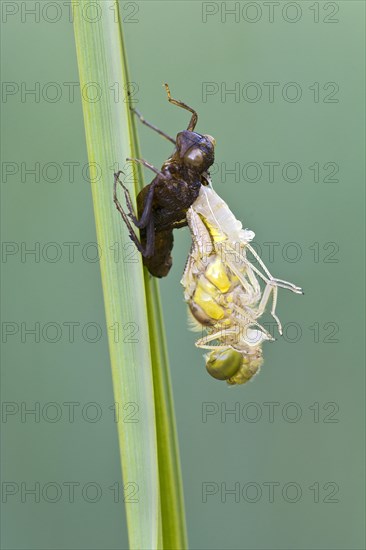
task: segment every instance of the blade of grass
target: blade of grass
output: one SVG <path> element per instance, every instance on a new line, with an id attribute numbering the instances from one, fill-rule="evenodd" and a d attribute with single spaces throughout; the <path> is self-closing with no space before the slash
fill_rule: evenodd
<path id="1" fill-rule="evenodd" d="M 123 60 L 121 36 L 115 2 L 103 1 L 94 3 L 100 16 L 96 22 L 90 22 L 93 16 L 83 17 L 82 3 L 74 7 L 74 27 L 81 88 L 88 155 L 91 167 L 98 166 L 102 177 L 98 179 L 96 170 L 91 172 L 92 192 L 98 242 L 101 248 L 101 271 L 115 400 L 120 411 L 128 403 L 134 403 L 138 410 L 138 423 L 124 423 L 122 418 L 117 422 L 124 484 L 136 484 L 127 486 L 129 495 L 134 488 L 138 491 L 133 498 L 127 498 L 126 509 L 130 548 L 153 549 L 161 547 L 160 508 L 159 482 L 150 340 L 143 273 L 141 263 L 116 262 L 110 248 L 115 243 L 128 242 L 128 237 L 112 200 L 113 178 L 113 167 L 127 157 L 133 156 L 132 145 L 130 115 L 127 103 L 116 101 L 110 89 L 112 85 L 122 92 L 128 85 L 122 70 Z M 87 90 L 93 89 L 90 82 L 99 93 L 99 101 L 88 101 Z M 130 336 L 138 328 L 137 334 Z"/>
<path id="2" fill-rule="evenodd" d="M 159 292 L 157 280 L 149 276 L 145 269 L 145 284 L 151 341 L 151 352 L 153 367 L 155 406 L 158 452 L 163 539 L 164 549 L 184 549 L 188 547 L 180 463 L 178 442 L 175 421 L 174 405 L 172 393 L 166 340 Z M 134 117 L 132 120 L 132 149 L 136 158 L 141 158 Z M 122 31 L 122 50 L 124 58 L 123 66 L 125 74 L 125 81 L 130 82 L 125 46 Z M 138 180 L 140 184 L 138 190 L 143 187 L 143 178 L 141 168 L 139 164 Z"/>
<path id="3" fill-rule="evenodd" d="M 110 333 L 109 338 L 114 390 L 116 402 L 131 402 L 133 396 L 143 400 L 144 415 L 140 420 L 140 430 L 126 429 L 126 425 L 118 426 L 124 480 L 138 479 L 141 492 L 146 500 L 134 509 L 127 505 L 127 515 L 130 548 L 149 548 L 182 549 L 187 547 L 182 486 L 172 396 L 163 325 L 157 282 L 145 273 L 143 286 L 140 266 L 128 264 L 118 266 L 106 258 L 101 261 L 101 267 L 107 322 L 108 326 L 121 326 L 125 319 L 138 318 L 142 334 L 145 335 L 138 350 L 127 342 L 118 346 Z M 126 57 L 121 28 L 118 17 L 118 3 L 113 0 L 94 2 L 102 15 L 98 28 L 75 13 L 74 17 L 75 31 L 81 86 L 96 81 L 101 87 L 103 92 L 101 101 L 92 104 L 84 99 L 83 105 L 89 160 L 98 163 L 102 168 L 103 179 L 92 185 L 98 240 L 103 250 L 120 239 L 121 226 L 111 201 L 110 189 L 113 176 L 111 167 L 128 156 L 140 157 L 134 121 L 131 117 L 127 104 L 114 103 L 109 86 L 117 84 L 119 90 L 127 89 L 129 82 Z M 152 403 L 151 366 L 154 390 Z M 142 174 L 138 169 L 140 185 L 142 187 Z M 144 431 L 149 432 L 145 440 Z"/>
<path id="4" fill-rule="evenodd" d="M 178 447 L 174 413 L 174 407 L 167 356 L 165 338 L 153 338 L 154 328 L 152 334 L 152 353 L 154 368 L 153 376 L 154 380 L 155 405 L 158 439 L 158 453 L 161 499 L 161 507 L 164 548 L 169 549 L 184 549 L 188 547 L 187 540 L 183 494 Z M 157 335 L 163 323 L 160 300 L 158 293 L 153 291 L 157 281 L 151 280 L 145 283 L 151 285 L 151 291 L 147 296 L 148 314 L 153 327 L 155 322 L 155 328 Z M 160 368 L 154 367 L 160 364 Z"/>

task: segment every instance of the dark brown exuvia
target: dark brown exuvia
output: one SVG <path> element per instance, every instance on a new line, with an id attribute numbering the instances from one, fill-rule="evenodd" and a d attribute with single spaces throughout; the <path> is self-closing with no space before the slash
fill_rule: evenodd
<path id="1" fill-rule="evenodd" d="M 211 136 L 198 134 L 194 131 L 198 118 L 196 111 L 182 102 L 171 98 L 169 87 L 165 84 L 169 102 L 191 112 L 192 116 L 187 129 L 178 133 L 176 140 L 145 120 L 137 110 L 132 110 L 143 123 L 173 143 L 175 147 L 173 154 L 165 161 L 160 171 L 143 159 L 126 159 L 141 164 L 153 171 L 156 175 L 152 182 L 143 188 L 137 196 L 137 205 L 138 217 L 136 216 L 129 192 L 120 179 L 121 171 L 115 173 L 114 184 L 114 202 L 128 229 L 130 237 L 142 255 L 144 264 L 152 275 L 156 277 L 163 277 L 167 275 L 172 265 L 171 251 L 173 247 L 173 229 L 182 227 L 187 225 L 186 214 L 189 208 L 198 197 L 201 185 L 208 185 L 208 170 L 214 161 L 214 152 L 215 140 Z M 124 211 L 117 197 L 117 184 L 120 184 L 124 191 L 128 212 L 128 216 Z M 140 231 L 140 241 L 135 233 L 130 220 Z"/>

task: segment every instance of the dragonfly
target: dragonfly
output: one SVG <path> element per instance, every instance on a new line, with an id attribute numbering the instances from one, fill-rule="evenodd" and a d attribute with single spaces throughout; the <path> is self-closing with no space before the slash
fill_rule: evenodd
<path id="1" fill-rule="evenodd" d="M 197 112 L 191 107 L 181 101 L 172 98 L 168 84 L 165 85 L 168 101 L 173 104 L 190 112 L 191 116 L 187 129 L 180 132 L 173 138 L 146 120 L 136 109 L 131 109 L 142 123 L 155 131 L 174 145 L 174 150 L 170 157 L 164 162 L 160 170 L 144 159 L 129 158 L 125 160 L 140 164 L 151 170 L 155 175 L 152 181 L 141 190 L 137 196 L 137 214 L 136 214 L 129 191 L 121 180 L 123 172 L 119 171 L 114 174 L 114 184 L 113 197 L 116 207 L 128 229 L 130 238 L 135 244 L 142 256 L 144 264 L 152 276 L 161 278 L 167 276 L 172 266 L 173 230 L 187 225 L 186 214 L 189 208 L 197 198 L 202 185 L 208 185 L 209 169 L 214 161 L 215 140 L 212 136 L 195 132 L 198 119 Z M 119 200 L 117 191 L 118 185 L 123 189 L 128 213 L 126 213 Z M 133 225 L 140 231 L 140 240 L 135 231 Z"/>
<path id="2" fill-rule="evenodd" d="M 304 294 L 301 288 L 287 281 L 273 277 L 251 244 L 255 235 L 253 231 L 244 228 L 225 202 L 213 189 L 210 177 L 209 170 L 214 161 L 215 140 L 212 136 L 195 132 L 198 117 L 197 112 L 186 104 L 171 97 L 169 86 L 165 84 L 169 102 L 191 112 L 192 116 L 186 130 L 179 132 L 175 139 L 145 120 L 137 110 L 132 110 L 141 122 L 174 144 L 174 151 L 159 170 L 143 159 L 126 159 L 141 164 L 154 172 L 155 176 L 151 183 L 144 187 L 137 196 L 137 216 L 134 209 L 129 191 L 120 179 L 121 171 L 115 173 L 113 197 L 116 207 L 128 229 L 130 237 L 142 255 L 144 264 L 154 277 L 166 277 L 172 266 L 173 230 L 188 225 L 192 239 L 192 245 L 181 282 L 184 288 L 184 298 L 188 306 L 191 329 L 205 332 L 196 342 L 196 347 L 210 351 L 205 356 L 207 372 L 216 379 L 225 380 L 231 386 L 244 384 L 253 378 L 263 364 L 262 343 L 275 339 L 260 322 L 270 302 L 270 312 L 282 334 L 281 322 L 276 313 L 278 289 L 283 288 L 297 294 Z M 124 210 L 117 196 L 117 186 L 123 188 L 128 214 Z M 135 231 L 133 225 L 140 231 L 140 241 Z M 250 255 L 256 260 L 257 266 L 251 261 Z"/>
<path id="3" fill-rule="evenodd" d="M 274 339 L 261 323 L 260 319 L 265 312 L 271 300 L 270 312 L 276 323 L 280 334 L 282 334 L 282 326 L 276 312 L 278 289 L 283 288 L 297 294 L 304 294 L 301 288 L 287 281 L 273 277 L 251 244 L 255 235 L 253 231 L 243 228 L 242 223 L 236 219 L 226 203 L 214 190 L 209 181 L 209 185 L 201 187 L 198 197 L 187 212 L 187 220 L 192 238 L 192 245 L 181 282 L 184 288 L 184 297 L 188 307 L 191 329 L 206 333 L 195 342 L 197 347 L 211 351 L 205 355 L 207 372 L 216 379 L 225 380 L 230 385 L 241 385 L 249 381 L 259 370 L 263 363 L 262 343 Z M 250 260 L 249 255 L 253 256 L 259 267 Z"/>

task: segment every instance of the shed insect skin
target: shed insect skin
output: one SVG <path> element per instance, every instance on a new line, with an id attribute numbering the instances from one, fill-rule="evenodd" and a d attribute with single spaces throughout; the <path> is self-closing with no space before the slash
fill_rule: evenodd
<path id="1" fill-rule="evenodd" d="M 141 164 L 155 173 L 154 179 L 140 191 L 137 197 L 137 216 L 128 190 L 120 179 L 121 171 L 114 174 L 114 200 L 116 207 L 128 229 L 130 237 L 143 257 L 143 262 L 152 276 L 161 278 L 167 276 L 172 265 L 171 251 L 173 247 L 173 230 L 187 225 L 186 212 L 198 197 L 201 185 L 208 185 L 208 170 L 214 161 L 214 153 L 215 141 L 211 136 L 198 134 L 194 131 L 198 120 L 197 112 L 186 104 L 171 97 L 169 86 L 165 84 L 167 94 L 169 102 L 192 113 L 187 129 L 177 133 L 176 140 L 145 120 L 137 110 L 132 110 L 141 122 L 155 131 L 174 144 L 175 148 L 172 154 L 163 164 L 159 170 L 143 159 L 126 159 Z M 123 188 L 128 214 L 123 209 L 117 195 L 117 184 Z M 131 223 L 141 231 L 139 240 Z"/>

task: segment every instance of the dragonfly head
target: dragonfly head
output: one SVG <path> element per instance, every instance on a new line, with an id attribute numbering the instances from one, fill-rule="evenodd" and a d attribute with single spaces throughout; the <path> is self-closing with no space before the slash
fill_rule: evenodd
<path id="1" fill-rule="evenodd" d="M 186 130 L 177 134 L 176 143 L 176 155 L 179 159 L 181 163 L 185 165 L 190 169 L 199 173 L 207 171 L 214 161 L 214 156 L 215 140 L 212 136 L 206 135 L 202 135 Z"/>

